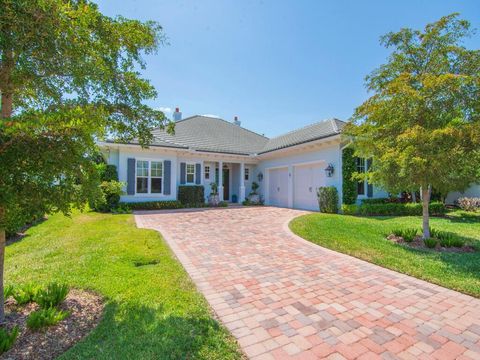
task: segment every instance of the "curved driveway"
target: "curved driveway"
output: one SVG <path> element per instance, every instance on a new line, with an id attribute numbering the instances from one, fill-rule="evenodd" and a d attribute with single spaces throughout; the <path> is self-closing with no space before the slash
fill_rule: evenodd
<path id="1" fill-rule="evenodd" d="M 320 358 L 343 359 L 395 359 L 480 359 L 480 300 L 314 245 L 292 234 L 286 225 L 292 218 L 305 213 L 296 210 L 268 207 L 142 212 L 135 214 L 137 226 L 159 230 L 221 320 L 236 338 L 247 355 L 253 359 L 313 359 Z"/>

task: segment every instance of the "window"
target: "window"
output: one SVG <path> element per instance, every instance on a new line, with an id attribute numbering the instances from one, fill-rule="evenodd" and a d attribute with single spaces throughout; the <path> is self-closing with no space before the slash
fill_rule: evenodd
<path id="1" fill-rule="evenodd" d="M 146 194 L 150 193 L 155 194 L 161 194 L 163 189 L 162 185 L 163 177 L 163 162 L 156 161 L 136 160 L 136 193 L 141 194 Z"/>
<path id="2" fill-rule="evenodd" d="M 187 164 L 186 167 L 186 183 L 192 184 L 195 183 L 195 164 Z"/>
<path id="3" fill-rule="evenodd" d="M 148 193 L 148 175 L 149 165 L 148 161 L 144 161 L 138 160 L 136 163 L 136 192 L 139 193 Z"/>
<path id="4" fill-rule="evenodd" d="M 365 160 L 364 158 L 356 158 L 357 170 L 358 173 L 363 173 L 366 171 Z M 357 195 L 365 195 L 365 182 L 363 181 L 358 181 L 357 184 Z"/>
<path id="5" fill-rule="evenodd" d="M 244 180 L 247 181 L 249 180 L 249 168 L 245 168 L 244 171 Z"/>
<path id="6" fill-rule="evenodd" d="M 153 193 L 162 193 L 162 189 L 163 167 L 163 163 L 161 162 L 152 161 L 151 164 L 150 185 L 150 192 Z"/>
<path id="7" fill-rule="evenodd" d="M 205 179 L 208 180 L 210 179 L 210 165 L 209 167 L 208 165 L 204 167 Z"/>

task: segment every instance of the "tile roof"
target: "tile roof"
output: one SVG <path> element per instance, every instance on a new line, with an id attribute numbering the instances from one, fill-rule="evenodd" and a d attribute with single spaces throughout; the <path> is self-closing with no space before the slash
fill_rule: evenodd
<path id="1" fill-rule="evenodd" d="M 199 151 L 225 153 L 243 155 L 261 154 L 320 139 L 339 134 L 346 123 L 337 119 L 331 119 L 315 123 L 302 128 L 271 139 L 219 118 L 197 115 L 175 122 L 175 134 L 169 134 L 163 129 L 156 129 L 152 131 L 154 139 L 150 146 L 169 147 L 183 149 L 191 149 Z M 134 139 L 131 144 L 139 144 Z"/>

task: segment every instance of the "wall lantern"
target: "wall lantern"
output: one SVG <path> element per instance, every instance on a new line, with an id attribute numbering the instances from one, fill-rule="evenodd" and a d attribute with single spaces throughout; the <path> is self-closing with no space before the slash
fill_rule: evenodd
<path id="1" fill-rule="evenodd" d="M 262 182 L 263 178 L 263 173 L 261 172 L 259 173 L 258 173 L 257 177 L 259 182 Z"/>
<path id="2" fill-rule="evenodd" d="M 334 168 L 333 164 L 329 163 L 327 167 L 327 168 L 324 169 L 327 177 L 332 177 L 334 172 Z"/>

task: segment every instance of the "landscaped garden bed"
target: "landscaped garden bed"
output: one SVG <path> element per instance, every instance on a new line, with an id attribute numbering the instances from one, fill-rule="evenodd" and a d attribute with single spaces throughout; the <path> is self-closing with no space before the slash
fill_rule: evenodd
<path id="1" fill-rule="evenodd" d="M 433 251 L 454 252 L 472 252 L 476 251 L 474 247 L 466 244 L 465 240 L 453 234 L 434 231 L 432 231 L 432 237 L 425 239 L 422 238 L 415 229 L 406 229 L 404 230 L 393 230 L 386 238 L 393 243 L 406 246 L 417 249 L 428 249 Z"/>
<path id="2" fill-rule="evenodd" d="M 103 310 L 103 302 L 100 296 L 92 292 L 72 289 L 68 293 L 63 301 L 56 307 L 43 307 L 32 300 L 25 304 L 20 304 L 12 297 L 8 298 L 5 304 L 6 310 L 6 328 L 9 333 L 18 330 L 18 335 L 10 349 L 4 353 L 0 358 L 5 359 L 54 359 L 83 338 L 94 328 L 99 324 Z M 55 323 L 49 325 L 49 321 Z"/>

